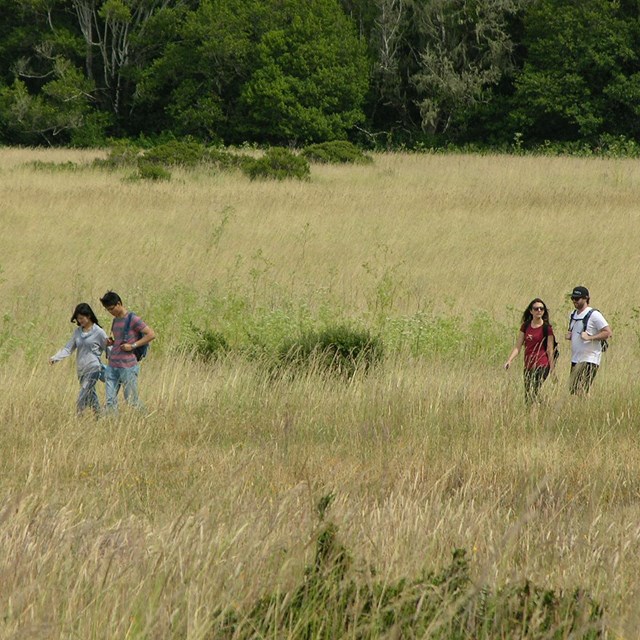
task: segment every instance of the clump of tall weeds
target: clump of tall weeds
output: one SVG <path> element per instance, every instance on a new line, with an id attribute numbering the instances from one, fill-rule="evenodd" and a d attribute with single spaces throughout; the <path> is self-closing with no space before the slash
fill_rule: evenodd
<path id="1" fill-rule="evenodd" d="M 364 329 L 355 329 L 346 325 L 336 325 L 317 330 L 308 330 L 297 337 L 285 341 L 280 347 L 277 358 L 277 367 L 290 370 L 296 368 L 314 369 L 325 372 L 334 373 L 350 378 L 359 370 L 367 370 L 383 358 L 383 345 L 381 339 Z"/>
<path id="2" fill-rule="evenodd" d="M 388 581 L 374 578 L 366 582 L 357 580 L 353 560 L 340 540 L 338 526 L 322 518 L 315 539 L 315 559 L 307 568 L 299 585 L 285 593 L 278 591 L 261 598 L 247 610 L 228 610 L 219 613 L 215 625 L 219 637 L 239 639 L 261 637 L 325 640 L 346 637 L 362 639 L 388 637 L 459 639 L 525 638 L 531 640 L 574 638 L 589 640 L 606 637 L 603 608 L 581 589 L 557 591 L 538 587 L 528 581 L 492 590 L 488 587 L 478 588 L 471 579 L 468 557 L 464 550 L 456 548 L 449 563 L 439 570 L 425 570 L 417 577 Z"/>

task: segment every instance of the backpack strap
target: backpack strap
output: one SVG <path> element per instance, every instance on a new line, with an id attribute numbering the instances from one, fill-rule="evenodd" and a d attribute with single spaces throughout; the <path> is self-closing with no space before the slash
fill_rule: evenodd
<path id="1" fill-rule="evenodd" d="M 590 318 L 593 312 L 598 310 L 594 308 L 591 308 L 584 317 L 580 319 L 583 323 L 583 331 L 586 331 L 587 325 Z M 572 331 L 575 322 L 577 322 L 576 313 L 574 310 L 571 314 L 569 321 L 569 326 L 568 331 Z"/>
<path id="2" fill-rule="evenodd" d="M 129 336 L 130 330 L 131 321 L 134 314 L 131 311 L 127 314 L 124 327 L 124 331 L 123 342 L 127 342 Z"/>
<path id="3" fill-rule="evenodd" d="M 588 321 L 594 311 L 597 311 L 597 309 L 593 309 L 593 308 L 589 310 L 589 311 L 582 320 L 583 324 L 583 331 L 586 331 L 587 327 Z"/>

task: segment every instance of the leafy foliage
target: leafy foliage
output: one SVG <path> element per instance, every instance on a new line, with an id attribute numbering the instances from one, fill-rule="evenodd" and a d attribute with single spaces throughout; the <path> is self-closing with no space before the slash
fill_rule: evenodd
<path id="1" fill-rule="evenodd" d="M 638 23 L 627 18 L 620 3 L 612 3 L 605 0 L 586 0 L 577 4 L 559 0 L 542 0 L 532 4 L 526 14 L 524 43 L 528 53 L 522 72 L 516 79 L 515 108 L 511 115 L 516 130 L 522 132 L 526 140 L 594 140 L 599 133 L 621 134 L 626 132 L 636 136 L 640 131 L 636 123 L 640 90 L 637 47 Z"/>
<path id="2" fill-rule="evenodd" d="M 154 147 L 144 153 L 144 159 L 146 163 L 171 166 L 194 167 L 205 160 L 206 156 L 206 150 L 203 144 L 193 141 L 185 141 L 173 140 L 168 142 Z"/>
<path id="3" fill-rule="evenodd" d="M 223 333 L 219 331 L 207 329 L 201 329 L 191 324 L 193 336 L 189 347 L 197 357 L 205 361 L 209 361 L 214 360 L 228 352 L 229 348 L 229 344 Z"/>
<path id="4" fill-rule="evenodd" d="M 157 163 L 149 161 L 141 157 L 138 162 L 137 171 L 130 178 L 134 180 L 138 179 L 142 180 L 159 181 L 169 181 L 171 178 L 171 173 L 165 168 Z"/>
<path id="5" fill-rule="evenodd" d="M 246 157 L 241 164 L 242 171 L 252 179 L 275 179 L 279 180 L 290 179 L 308 180 L 310 175 L 310 169 L 309 164 L 306 159 L 285 148 L 279 147 L 270 147 L 261 158 Z"/>
<path id="6" fill-rule="evenodd" d="M 363 46 L 356 36 L 353 27 L 341 11 L 335 0 L 317 0 L 301 3 L 296 0 L 272 1 L 272 8 L 277 19 L 261 36 L 257 46 L 255 67 L 250 78 L 243 88 L 240 98 L 244 117 L 243 131 L 253 139 L 271 142 L 295 141 L 308 142 L 343 138 L 352 127 L 365 118 L 361 108 L 367 88 L 366 63 Z"/>
<path id="7" fill-rule="evenodd" d="M 331 141 L 329 142 L 319 143 L 307 146 L 302 151 L 302 155 L 311 162 L 339 164 L 345 163 L 362 164 L 368 164 L 373 162 L 372 158 L 364 153 L 364 151 L 348 141 Z"/>
<path id="8" fill-rule="evenodd" d="M 324 371 L 337 373 L 348 378 L 353 376 L 357 370 L 365 370 L 372 366 L 382 358 L 383 348 L 381 340 L 365 330 L 354 329 L 345 325 L 335 325 L 318 331 L 314 330 L 303 333 L 299 338 L 286 341 L 279 349 L 278 363 L 279 367 L 309 367 Z"/>

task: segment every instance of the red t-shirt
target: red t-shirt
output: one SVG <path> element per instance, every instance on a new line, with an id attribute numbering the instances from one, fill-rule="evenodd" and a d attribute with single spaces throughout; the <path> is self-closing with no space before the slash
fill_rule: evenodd
<path id="1" fill-rule="evenodd" d="M 531 369 L 539 367 L 549 367 L 549 361 L 546 349 L 543 325 L 534 329 L 530 324 L 523 324 L 520 329 L 524 334 L 524 344 L 525 348 L 524 365 L 526 369 Z M 552 341 L 553 331 L 552 326 L 548 324 L 548 336 Z"/>

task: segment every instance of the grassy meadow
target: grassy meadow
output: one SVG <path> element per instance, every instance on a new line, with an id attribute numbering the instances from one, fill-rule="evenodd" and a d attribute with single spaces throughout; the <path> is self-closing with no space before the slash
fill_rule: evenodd
<path id="1" fill-rule="evenodd" d="M 640 638 L 640 361 L 640 262 L 638 258 L 640 163 L 631 160 L 451 155 L 377 154 L 371 166 L 312 166 L 311 181 L 251 181 L 236 172 L 177 171 L 169 182 L 127 181 L 127 170 L 109 172 L 91 167 L 94 151 L 0 149 L 0 541 L 0 638 L 310 638 L 274 605 L 262 617 L 274 621 L 266 633 L 248 613 L 261 599 L 278 592 L 288 604 L 313 565 L 318 537 L 329 521 L 350 558 L 349 576 L 358 584 L 391 585 L 449 565 L 454 549 L 465 549 L 474 588 L 493 590 L 527 581 L 550 591 L 582 589 L 603 606 L 607 638 Z M 47 358 L 65 344 L 74 328 L 68 320 L 77 302 L 90 302 L 106 329 L 111 323 L 98 298 L 111 288 L 159 334 L 141 370 L 140 390 L 148 411 L 143 416 L 123 408 L 118 419 L 76 418 L 75 358 L 50 368 Z M 589 398 L 568 397 L 569 345 L 561 339 L 557 381 L 546 381 L 543 404 L 531 411 L 524 406 L 520 359 L 508 373 L 501 368 L 515 340 L 521 313 L 533 296 L 544 298 L 560 338 L 571 306 L 566 294 L 577 284 L 586 285 L 615 332 Z M 337 324 L 367 329 L 385 345 L 382 361 L 348 380 L 310 367 L 275 376 L 269 365 L 282 342 L 303 332 Z M 352 623 L 341 638 L 446 637 L 456 603 L 448 602 L 432 621 L 416 630 Z M 197 355 L 198 336 L 206 330 L 223 336 L 227 349 L 208 360 Z M 532 627 L 517 637 L 553 637 L 553 630 Z M 577 627 L 556 637 L 583 637 L 590 630 Z M 36 163 L 78 163 L 62 169 Z M 321 622 L 311 636 L 323 638 Z"/>

